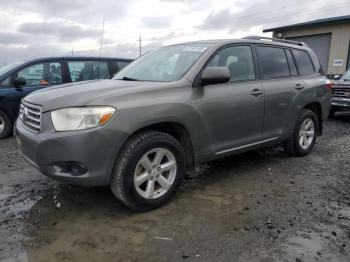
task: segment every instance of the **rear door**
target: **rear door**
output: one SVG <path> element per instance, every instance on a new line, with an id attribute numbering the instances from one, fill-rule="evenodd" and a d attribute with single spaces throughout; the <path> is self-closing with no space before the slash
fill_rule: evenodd
<path id="1" fill-rule="evenodd" d="M 297 72 L 293 58 L 289 50 L 280 46 L 266 45 L 258 45 L 256 46 L 259 62 L 262 82 L 265 92 L 265 110 L 263 136 L 263 140 L 274 139 L 278 139 L 286 132 L 290 125 L 288 125 L 290 121 L 294 121 L 291 117 L 293 113 L 295 114 L 294 102 L 299 90 L 303 89 L 304 85 Z"/>
<path id="2" fill-rule="evenodd" d="M 112 75 L 107 61 L 105 60 L 80 59 L 74 59 L 70 60 L 66 60 L 67 76 L 68 82 L 76 82 L 92 80 L 97 79 L 110 79 Z"/>
<path id="3" fill-rule="evenodd" d="M 60 60 L 51 61 L 39 62 L 24 66 L 15 72 L 11 76 L 11 83 L 10 92 L 8 95 L 9 102 L 13 107 L 14 112 L 17 116 L 21 99 L 30 93 L 37 90 L 54 85 L 63 84 L 62 71 L 62 61 Z M 23 78 L 26 80 L 26 84 L 22 86 L 18 87 L 13 87 L 13 80 L 16 78 Z"/>

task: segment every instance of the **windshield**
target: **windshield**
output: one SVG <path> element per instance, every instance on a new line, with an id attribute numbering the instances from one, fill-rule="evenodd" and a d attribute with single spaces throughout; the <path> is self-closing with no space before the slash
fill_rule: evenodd
<path id="1" fill-rule="evenodd" d="M 341 76 L 340 80 L 346 81 L 350 81 L 350 69 L 348 70 Z"/>
<path id="2" fill-rule="evenodd" d="M 4 67 L 1 67 L 0 70 L 0 76 L 10 71 L 20 65 L 24 63 L 22 61 L 20 62 L 13 63 Z"/>
<path id="3" fill-rule="evenodd" d="M 179 80 L 189 69 L 200 56 L 209 46 L 208 44 L 181 44 L 179 45 L 169 46 L 163 47 L 140 58 L 135 61 L 118 73 L 113 79 L 135 81 L 145 81 L 168 82 Z"/>

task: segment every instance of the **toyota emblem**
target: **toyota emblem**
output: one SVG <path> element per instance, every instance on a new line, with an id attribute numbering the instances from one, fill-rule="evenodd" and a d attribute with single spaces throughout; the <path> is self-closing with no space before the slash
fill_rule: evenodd
<path id="1" fill-rule="evenodd" d="M 23 120 L 27 120 L 29 115 L 29 113 L 27 109 L 28 108 L 23 108 L 22 115 Z"/>

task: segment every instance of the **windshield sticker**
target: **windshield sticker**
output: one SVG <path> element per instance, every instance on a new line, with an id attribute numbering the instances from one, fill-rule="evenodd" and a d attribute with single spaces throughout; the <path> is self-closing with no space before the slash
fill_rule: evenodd
<path id="1" fill-rule="evenodd" d="M 198 52 L 204 52 L 207 48 L 208 47 L 194 46 L 187 46 L 183 48 L 183 51 Z"/>

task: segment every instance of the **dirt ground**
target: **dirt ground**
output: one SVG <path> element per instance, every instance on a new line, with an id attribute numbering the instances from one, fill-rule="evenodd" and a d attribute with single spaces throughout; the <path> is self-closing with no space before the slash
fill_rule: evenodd
<path id="1" fill-rule="evenodd" d="M 247 153 L 202 165 L 192 178 L 187 179 L 171 203 L 158 210 L 146 213 L 133 213 L 119 204 L 108 188 L 82 188 L 59 184 L 41 175 L 25 161 L 16 149 L 15 140 L 11 138 L 0 141 L 0 261 L 173 261 L 350 261 L 350 114 L 342 114 L 325 124 L 324 135 L 319 139 L 313 152 L 305 158 L 288 158 L 279 147 Z"/>

